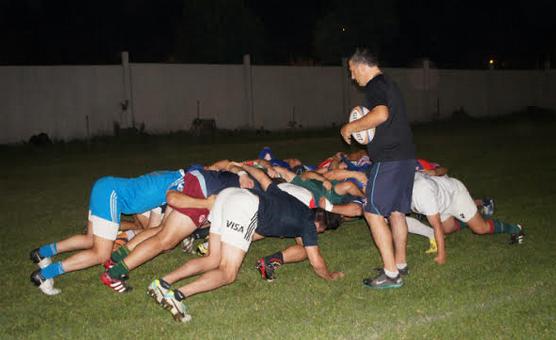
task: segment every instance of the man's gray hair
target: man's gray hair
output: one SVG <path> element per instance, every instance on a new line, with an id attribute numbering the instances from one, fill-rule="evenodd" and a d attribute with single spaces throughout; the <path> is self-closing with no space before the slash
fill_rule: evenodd
<path id="1" fill-rule="evenodd" d="M 372 52 L 365 48 L 357 48 L 355 52 L 353 54 L 348 60 L 356 64 L 365 64 L 369 66 L 378 66 L 378 59 L 375 54 L 372 53 Z"/>

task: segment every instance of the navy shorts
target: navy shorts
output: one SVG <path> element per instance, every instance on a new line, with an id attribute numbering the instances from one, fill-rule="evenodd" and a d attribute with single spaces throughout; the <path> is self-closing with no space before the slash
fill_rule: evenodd
<path id="1" fill-rule="evenodd" d="M 407 214 L 411 212 L 411 203 L 416 163 L 416 159 L 398 161 L 380 162 L 373 163 L 368 180 L 366 191 L 367 201 L 364 208 L 366 212 L 387 217 L 395 211 Z"/>

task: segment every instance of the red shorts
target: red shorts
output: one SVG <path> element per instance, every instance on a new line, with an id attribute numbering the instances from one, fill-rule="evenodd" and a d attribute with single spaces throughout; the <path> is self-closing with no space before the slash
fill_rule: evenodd
<path id="1" fill-rule="evenodd" d="M 184 188 L 182 192 L 187 195 L 191 197 L 196 198 L 206 199 L 201 188 L 198 178 L 193 175 L 186 173 L 184 177 Z M 175 210 L 191 218 L 194 224 L 198 227 L 202 225 L 207 219 L 209 213 L 209 209 L 185 208 L 179 208 L 172 206 L 171 207 Z"/>

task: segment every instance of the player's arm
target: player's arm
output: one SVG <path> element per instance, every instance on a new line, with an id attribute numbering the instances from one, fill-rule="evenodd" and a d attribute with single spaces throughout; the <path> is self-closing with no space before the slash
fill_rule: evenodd
<path id="1" fill-rule="evenodd" d="M 259 183 L 263 190 L 266 191 L 268 187 L 272 182 L 272 180 L 261 170 L 252 166 L 244 165 L 242 167 L 243 171 L 244 170 Z"/>
<path id="2" fill-rule="evenodd" d="M 166 193 L 166 200 L 169 205 L 178 208 L 186 208 L 211 209 L 214 203 L 216 195 L 210 195 L 208 199 L 201 198 L 194 198 L 187 195 L 181 192 L 171 190 Z"/>
<path id="3" fill-rule="evenodd" d="M 327 179 L 332 180 L 339 180 L 337 181 L 344 180 L 350 178 L 354 178 L 360 182 L 364 184 L 366 184 L 368 179 L 364 173 L 359 171 L 346 170 L 342 169 L 336 169 L 338 170 L 334 170 L 330 171 L 324 175 Z"/>
<path id="4" fill-rule="evenodd" d="M 377 105 L 366 115 L 359 119 L 351 122 L 349 122 L 342 126 L 340 132 L 342 137 L 347 144 L 351 144 L 352 133 L 369 129 L 374 128 L 383 123 L 388 119 L 389 115 L 389 111 L 387 105 Z"/>
<path id="5" fill-rule="evenodd" d="M 326 280 L 336 280 L 344 276 L 344 272 L 330 272 L 327 267 L 326 263 L 320 252 L 319 246 L 306 246 L 305 249 L 309 260 L 316 274 L 320 277 Z"/>
<path id="6" fill-rule="evenodd" d="M 434 230 L 435 239 L 437 244 L 438 252 L 435 261 L 439 264 L 444 264 L 446 261 L 446 252 L 445 247 L 444 232 L 442 226 L 442 224 L 439 213 L 432 215 L 427 215 L 427 219 L 429 223 L 433 228 Z"/>
<path id="7" fill-rule="evenodd" d="M 226 166 L 225 170 L 233 173 L 238 175 L 239 179 L 240 187 L 250 189 L 254 187 L 254 183 L 252 179 L 248 176 L 248 174 L 242 167 L 240 163 L 234 162 L 229 162 Z"/>
<path id="8" fill-rule="evenodd" d="M 350 217 L 358 217 L 363 214 L 363 210 L 361 205 L 357 203 L 353 202 L 342 204 L 331 204 L 328 200 L 328 203 L 325 197 L 321 197 L 318 201 L 319 207 L 327 211 L 340 215 Z"/>
<path id="9" fill-rule="evenodd" d="M 276 174 L 280 177 L 284 179 L 288 182 L 291 182 L 296 175 L 296 174 L 289 170 L 283 167 L 279 166 L 274 166 L 273 169 Z"/>
<path id="10" fill-rule="evenodd" d="M 316 180 L 322 182 L 322 184 L 326 190 L 331 190 L 332 188 L 332 184 L 327 178 L 320 174 L 316 172 L 312 171 L 305 171 L 304 173 L 299 176 L 304 180 Z"/>
<path id="11" fill-rule="evenodd" d="M 231 162 L 230 160 L 221 160 L 205 167 L 206 170 L 212 170 L 216 171 L 227 170 L 227 169 Z"/>

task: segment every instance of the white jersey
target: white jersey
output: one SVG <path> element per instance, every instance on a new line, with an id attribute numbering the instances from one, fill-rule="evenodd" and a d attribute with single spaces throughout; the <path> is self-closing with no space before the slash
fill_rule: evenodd
<path id="1" fill-rule="evenodd" d="M 457 179 L 446 176 L 431 176 L 416 171 L 412 197 L 412 209 L 414 212 L 429 216 L 430 215 L 440 214 L 443 221 L 452 216 L 462 221 L 466 222 L 476 214 L 477 210 L 474 202 L 465 186 Z"/>
<path id="2" fill-rule="evenodd" d="M 292 196 L 296 198 L 310 208 L 317 208 L 316 203 L 311 192 L 307 189 L 287 182 L 285 183 L 281 183 L 277 185 L 281 190 L 286 192 Z"/>

